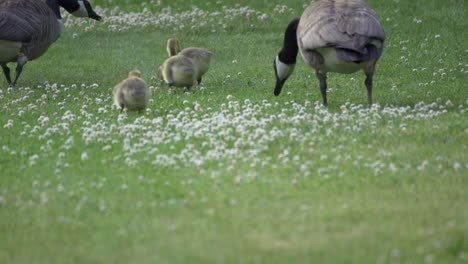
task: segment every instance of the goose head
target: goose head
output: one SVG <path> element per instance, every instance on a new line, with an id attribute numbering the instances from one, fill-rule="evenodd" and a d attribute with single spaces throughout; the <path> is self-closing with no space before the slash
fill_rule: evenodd
<path id="1" fill-rule="evenodd" d="M 93 10 L 91 5 L 89 1 L 87 0 L 58 0 L 60 6 L 61 6 L 71 14 L 78 17 L 86 17 L 99 21 L 101 20 L 101 16 L 100 16 Z"/>
<path id="2" fill-rule="evenodd" d="M 298 53 L 297 34 L 296 32 L 299 22 L 299 18 L 295 18 L 295 19 L 291 21 L 285 31 L 283 47 L 276 57 L 273 63 L 276 80 L 276 84 L 274 92 L 274 95 L 277 96 L 281 93 L 282 88 L 289 76 L 293 73 L 296 62 L 296 58 Z"/>
<path id="3" fill-rule="evenodd" d="M 62 19 L 60 12 L 60 7 L 64 8 L 68 12 L 73 15 L 79 17 L 87 17 L 98 21 L 101 20 L 101 16 L 100 16 L 93 10 L 91 5 L 88 0 L 45 0 L 48 5 L 54 12 L 58 19 Z"/>

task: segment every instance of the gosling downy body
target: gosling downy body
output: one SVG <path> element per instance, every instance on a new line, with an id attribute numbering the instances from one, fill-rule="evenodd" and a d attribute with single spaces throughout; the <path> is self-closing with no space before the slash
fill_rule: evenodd
<path id="1" fill-rule="evenodd" d="M 60 12 L 60 6 L 68 12 L 75 16 L 82 17 L 88 17 L 99 21 L 102 18 L 94 12 L 90 4 L 87 0 L 0 0 L 0 65 L 7 81 L 11 86 L 15 85 L 22 71 L 23 67 L 28 61 L 36 59 L 46 52 L 50 45 L 56 41 L 60 36 L 62 29 L 62 18 Z M 10 62 L 17 62 L 16 75 L 13 81 L 11 81 L 10 70 L 6 64 Z"/>
<path id="2" fill-rule="evenodd" d="M 179 52 L 178 54 L 190 58 L 194 63 L 198 70 L 197 77 L 196 77 L 198 84 L 200 84 L 202 80 L 202 76 L 208 71 L 210 63 L 211 58 L 214 54 L 210 51 L 202 48 L 189 47 L 191 48 L 186 48 Z"/>
<path id="3" fill-rule="evenodd" d="M 368 92 L 368 105 L 372 106 L 372 85 L 375 66 L 383 51 L 385 35 L 382 27 L 376 15 L 363 0 L 317 0 L 307 7 L 301 17 L 292 20 L 285 31 L 283 48 L 274 60 L 274 67 L 276 79 L 275 96 L 279 95 L 285 82 L 293 72 L 299 50 L 305 62 L 315 69 L 315 73 L 319 81 L 323 104 L 327 107 L 327 72 L 334 72 L 348 74 L 363 70 L 366 76 L 365 85 Z"/>
<path id="4" fill-rule="evenodd" d="M 145 82 L 141 77 L 141 72 L 137 70 L 133 70 L 128 73 L 128 78 L 124 80 L 118 84 L 113 88 L 113 92 L 114 104 L 119 108 L 121 113 L 125 109 L 132 111 L 143 111 L 146 107 L 150 96 L 150 92 Z"/>
<path id="5" fill-rule="evenodd" d="M 176 55 L 169 58 L 162 64 L 160 68 L 162 77 L 165 83 L 169 85 L 169 86 L 182 87 L 189 89 L 196 84 L 197 79 L 198 75 L 198 70 L 196 66 L 193 61 L 189 58 L 181 55 Z"/>
<path id="6" fill-rule="evenodd" d="M 191 47 L 180 50 L 179 40 L 175 38 L 170 38 L 167 42 L 167 52 L 169 57 L 177 55 L 182 55 L 192 60 L 196 67 L 198 72 L 196 78 L 199 85 L 202 80 L 202 76 L 208 71 L 211 58 L 214 54 L 212 52 L 206 49 L 201 48 Z"/>

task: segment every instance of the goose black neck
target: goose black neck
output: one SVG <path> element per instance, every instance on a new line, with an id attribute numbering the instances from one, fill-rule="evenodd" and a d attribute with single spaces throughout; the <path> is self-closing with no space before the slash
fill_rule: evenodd
<path id="1" fill-rule="evenodd" d="M 47 0 L 46 2 L 49 7 L 53 11 L 57 18 L 57 19 L 61 19 L 62 18 L 60 12 L 60 7 L 58 1 L 59 0 Z"/>
<path id="2" fill-rule="evenodd" d="M 300 19 L 301 18 L 294 18 L 288 25 L 285 32 L 284 38 L 283 47 L 280 52 L 279 51 L 278 57 L 280 61 L 286 64 L 295 64 L 296 62 L 296 58 L 298 53 L 297 34 L 297 30 Z"/>
<path id="3" fill-rule="evenodd" d="M 77 0 L 56 0 L 60 6 L 64 8 L 67 12 L 72 13 L 80 9 L 80 6 Z"/>

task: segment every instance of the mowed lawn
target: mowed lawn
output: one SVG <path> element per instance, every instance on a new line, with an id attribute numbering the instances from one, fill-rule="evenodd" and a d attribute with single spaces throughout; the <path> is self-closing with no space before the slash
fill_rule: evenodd
<path id="1" fill-rule="evenodd" d="M 279 98 L 273 95 L 274 84 L 273 60 L 281 47 L 285 27 L 292 18 L 300 16 L 308 1 L 198 1 L 156 1 L 94 0 L 93 5 L 104 21 L 96 22 L 66 15 L 63 35 L 42 57 L 27 64 L 16 88 L 9 88 L 5 80 L 0 77 L 0 263 L 466 263 L 468 259 L 468 53 L 464 0 L 439 1 L 435 0 L 368 0 L 370 5 L 377 13 L 386 31 L 385 50 L 374 77 L 374 106 L 368 109 L 363 73 L 347 75 L 329 74 L 329 108 L 322 107 L 318 81 L 299 56 L 295 72 L 286 83 Z M 156 70 L 166 57 L 166 39 L 177 36 L 182 47 L 204 47 L 216 53 L 201 85 L 186 93 L 181 89 L 170 89 L 156 78 Z M 111 89 L 134 68 L 140 69 L 152 92 L 150 103 L 145 113 L 121 113 L 112 107 Z"/>

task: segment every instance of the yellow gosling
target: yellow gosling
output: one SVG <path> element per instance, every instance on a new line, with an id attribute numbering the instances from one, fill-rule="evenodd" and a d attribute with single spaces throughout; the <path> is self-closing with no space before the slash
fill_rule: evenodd
<path id="1" fill-rule="evenodd" d="M 114 104 L 119 108 L 121 113 L 125 109 L 132 111 L 137 111 L 141 112 L 146 108 L 148 101 L 150 97 L 150 91 L 146 85 L 145 81 L 141 77 L 141 72 L 135 69 L 129 72 L 128 78 L 124 80 L 118 84 L 113 88 L 113 94 Z"/>
<path id="2" fill-rule="evenodd" d="M 169 85 L 169 86 L 182 87 L 189 89 L 196 84 L 198 70 L 192 60 L 184 56 L 178 55 L 169 58 L 160 66 L 161 74 L 165 83 Z"/>
<path id="3" fill-rule="evenodd" d="M 210 51 L 206 49 L 201 48 L 189 47 L 190 48 L 186 48 L 179 52 L 179 55 L 182 55 L 191 59 L 195 64 L 198 70 L 197 77 L 196 77 L 198 84 L 200 84 L 202 80 L 203 75 L 208 71 L 212 55 L 214 54 Z"/>

